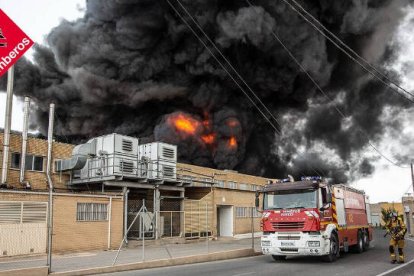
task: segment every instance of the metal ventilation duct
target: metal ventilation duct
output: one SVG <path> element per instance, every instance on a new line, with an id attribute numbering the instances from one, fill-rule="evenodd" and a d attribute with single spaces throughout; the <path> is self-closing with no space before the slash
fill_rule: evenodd
<path id="1" fill-rule="evenodd" d="M 72 153 L 72 157 L 73 158 L 64 160 L 56 161 L 56 171 L 58 172 L 78 170 L 82 169 L 85 165 L 89 156 L 92 155 L 96 155 L 96 140 L 94 139 L 85 144 L 78 145 L 73 149 Z"/>

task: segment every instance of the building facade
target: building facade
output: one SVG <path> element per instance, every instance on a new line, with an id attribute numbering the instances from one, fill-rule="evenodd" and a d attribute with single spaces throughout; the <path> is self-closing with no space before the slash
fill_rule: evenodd
<path id="1" fill-rule="evenodd" d="M 103 179 L 84 184 L 73 182 L 75 172 L 62 172 L 57 169 L 58 161 L 71 159 L 75 146 L 53 141 L 52 152 L 52 178 L 54 186 L 53 205 L 53 241 L 52 248 L 54 253 L 80 251 L 113 249 L 118 247 L 127 228 L 135 220 L 128 235 L 128 239 L 154 238 L 177 237 L 190 239 L 204 237 L 231 237 L 243 234 L 260 231 L 260 215 L 254 206 L 256 191 L 268 183 L 268 179 L 239 173 L 235 171 L 214 169 L 180 163 L 176 163 L 176 178 L 172 181 L 162 181 L 150 182 L 144 179 L 133 180 L 120 177 L 112 180 Z M 10 140 L 10 146 L 6 185 L 0 187 L 0 236 L 5 237 L 0 243 L 0 256 L 40 253 L 45 253 L 47 246 L 47 228 L 48 184 L 46 175 L 47 153 L 48 144 L 46 140 L 34 137 L 28 137 L 26 161 L 24 172 L 24 181 L 20 181 L 22 148 L 22 137 L 20 133 L 12 132 Z M 0 134 L 0 140 L 3 145 L 3 134 Z M 0 150 L 1 159 L 3 155 L 3 146 Z M 141 212 L 145 205 L 145 215 Z"/>
<path id="2" fill-rule="evenodd" d="M 378 202 L 380 203 L 376 203 L 370 204 L 371 220 L 373 225 L 376 226 L 382 226 L 386 225 L 382 217 L 381 211 L 382 209 L 387 210 L 391 209 L 392 210 L 396 210 L 399 215 L 403 215 L 404 213 L 404 208 L 402 203 L 400 202 L 391 202 L 393 203 L 387 202 Z"/>
<path id="3" fill-rule="evenodd" d="M 9 256 L 27 254 L 46 253 L 47 241 L 48 184 L 46 174 L 47 150 L 48 145 L 46 140 L 33 137 L 29 137 L 27 143 L 27 152 L 24 173 L 24 182 L 20 181 L 22 137 L 20 133 L 12 132 L 10 139 L 10 147 L 7 174 L 7 183 L 0 188 L 0 234 L 2 238 L 0 242 L 0 256 Z M 117 248 L 122 240 L 123 228 L 123 196 L 115 193 L 102 193 L 98 191 L 92 193 L 75 192 L 66 187 L 71 175 L 64 173 L 56 173 L 53 166 L 52 179 L 54 185 L 53 202 L 53 253 L 89 250 L 100 250 Z M 58 142 L 54 142 L 52 149 L 52 164 L 57 160 L 69 158 L 72 153 L 73 145 Z M 3 146 L 0 151 L 0 157 L 3 158 Z M 0 140 L 3 145 L 3 134 L 0 134 Z"/>

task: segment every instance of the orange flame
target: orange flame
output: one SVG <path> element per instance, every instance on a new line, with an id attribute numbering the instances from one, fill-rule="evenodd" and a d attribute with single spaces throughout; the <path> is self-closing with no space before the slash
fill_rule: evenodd
<path id="1" fill-rule="evenodd" d="M 200 123 L 196 120 L 188 116 L 182 115 L 184 114 L 179 114 L 178 116 L 172 119 L 174 124 L 177 129 L 177 130 L 182 131 L 189 134 L 195 134 L 196 131 L 199 127 Z"/>
<path id="2" fill-rule="evenodd" d="M 201 136 L 202 141 L 207 144 L 213 144 L 215 141 L 216 135 L 213 133 L 209 133 L 211 134 L 208 134 Z"/>
<path id="3" fill-rule="evenodd" d="M 230 136 L 229 142 L 229 146 L 233 148 L 237 146 L 237 141 L 235 137 L 233 135 L 231 138 Z"/>

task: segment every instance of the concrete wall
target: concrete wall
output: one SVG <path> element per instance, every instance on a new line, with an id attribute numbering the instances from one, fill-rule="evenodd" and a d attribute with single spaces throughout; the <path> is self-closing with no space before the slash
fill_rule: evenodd
<path id="1" fill-rule="evenodd" d="M 109 196 L 98 196 L 74 194 L 62 194 L 54 194 L 54 206 L 53 223 L 54 227 L 53 238 L 53 253 L 95 250 L 103 250 L 108 249 L 109 220 L 105 221 L 76 221 L 77 205 L 78 202 L 89 203 L 104 203 L 109 204 L 110 200 Z M 110 232 L 111 237 L 110 248 L 114 249 L 118 247 L 122 239 L 123 225 L 123 201 L 121 197 L 112 197 L 111 228 Z M 22 192 L 0 190 L 0 197 L 2 201 L 33 201 L 48 202 L 48 193 Z"/>
<path id="2" fill-rule="evenodd" d="M 47 140 L 31 137 L 29 137 L 27 143 L 27 154 L 44 157 L 43 163 L 44 172 L 30 171 L 26 171 L 25 175 L 25 179 L 29 181 L 32 187 L 32 190 L 47 190 L 48 185 L 47 184 L 46 173 L 45 175 L 47 160 Z M 9 187 L 17 188 L 18 189 L 23 187 L 19 182 L 20 169 L 11 168 L 11 157 L 13 152 L 21 153 L 22 137 L 20 133 L 12 133 L 10 139 L 10 147 L 9 162 L 8 179 L 7 183 Z M 53 164 L 55 160 L 62 159 L 66 159 L 71 157 L 73 145 L 55 142 L 53 144 L 52 152 Z M 54 183 L 55 189 L 62 190 L 66 190 L 66 183 L 69 179 L 69 174 L 65 173 L 61 174 L 52 173 L 52 179 Z M 0 134 L 0 161 L 3 157 L 3 139 L 4 135 L 2 131 Z M 3 163 L 0 162 L 0 169 Z M 54 164 L 51 168 L 54 169 Z"/>

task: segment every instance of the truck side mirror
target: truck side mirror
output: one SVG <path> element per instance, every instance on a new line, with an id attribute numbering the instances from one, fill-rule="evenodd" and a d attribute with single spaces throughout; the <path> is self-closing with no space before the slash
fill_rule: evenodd
<path id="1" fill-rule="evenodd" d="M 255 198 L 255 207 L 258 208 L 259 208 L 259 193 L 260 192 L 256 191 Z"/>

